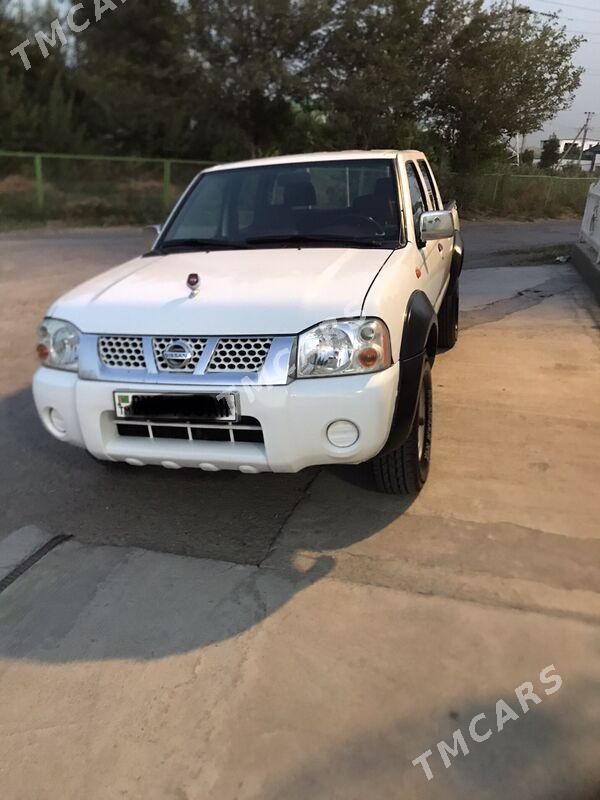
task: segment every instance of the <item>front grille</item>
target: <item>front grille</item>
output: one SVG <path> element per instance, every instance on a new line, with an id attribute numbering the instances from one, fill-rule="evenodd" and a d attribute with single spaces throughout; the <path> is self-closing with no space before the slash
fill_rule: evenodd
<path id="1" fill-rule="evenodd" d="M 206 369 L 207 373 L 227 372 L 248 373 L 259 373 L 264 366 L 273 342 L 273 337 L 225 337 L 217 339 L 212 355 L 206 353 L 210 360 Z M 165 336 L 148 338 L 148 345 L 152 344 L 152 354 L 158 372 L 186 374 L 194 374 L 207 347 L 213 348 L 208 337 L 189 337 Z M 144 337 L 103 335 L 98 338 L 98 352 L 103 365 L 110 368 L 148 370 L 144 349 Z"/>
<path id="2" fill-rule="evenodd" d="M 142 337 L 133 337 L 101 336 L 98 341 L 98 349 L 101 361 L 105 366 L 113 368 L 138 369 L 147 369 Z"/>
<path id="3" fill-rule="evenodd" d="M 136 438 L 223 442 L 232 443 L 264 443 L 264 435 L 259 421 L 251 417 L 242 417 L 238 423 L 207 423 L 199 424 L 154 422 L 150 420 L 144 422 L 139 421 L 117 422 L 117 433 L 122 437 Z"/>
<path id="4" fill-rule="evenodd" d="M 208 372 L 225 371 L 257 372 L 261 370 L 265 362 L 272 343 L 272 338 L 221 338 L 218 343 L 208 367 Z"/>
<path id="5" fill-rule="evenodd" d="M 207 343 L 207 339 L 199 337 L 155 337 L 153 340 L 153 349 L 158 371 L 186 373 L 193 373 L 196 369 Z M 169 347 L 178 345 L 180 344 L 189 349 L 191 354 L 191 358 L 187 364 L 170 363 L 165 354 Z"/>

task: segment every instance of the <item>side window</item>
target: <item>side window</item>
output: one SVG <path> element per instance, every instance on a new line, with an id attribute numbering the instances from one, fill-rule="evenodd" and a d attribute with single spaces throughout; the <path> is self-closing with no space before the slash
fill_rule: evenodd
<path id="1" fill-rule="evenodd" d="M 414 164 L 411 162 L 407 162 L 406 165 L 413 216 L 415 220 L 415 225 L 418 226 L 418 218 L 427 208 L 427 199 L 421 181 Z"/>
<path id="2" fill-rule="evenodd" d="M 426 161 L 422 160 L 419 160 L 418 165 L 420 169 L 427 193 L 430 205 L 429 206 L 431 210 L 441 210 L 441 206 L 438 200 L 437 193 L 435 189 L 431 171 Z"/>

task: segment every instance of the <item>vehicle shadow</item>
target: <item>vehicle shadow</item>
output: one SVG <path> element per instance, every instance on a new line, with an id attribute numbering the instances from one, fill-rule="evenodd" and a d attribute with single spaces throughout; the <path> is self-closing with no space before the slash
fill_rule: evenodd
<path id="1" fill-rule="evenodd" d="M 245 476 L 234 473 L 173 472 L 159 468 L 138 468 L 94 462 L 84 451 L 55 442 L 39 424 L 29 389 L 0 401 L 0 442 L 4 455 L 0 469 L 0 502 L 4 510 L 0 533 L 8 533 L 33 524 L 49 534 L 74 537 L 43 558 L 43 570 L 35 566 L 10 587 L 10 609 L 0 601 L 0 629 L 7 612 L 12 622 L 1 639 L 0 655 L 48 660 L 110 658 L 151 659 L 212 644 L 246 631 L 288 602 L 295 595 L 330 574 L 333 563 L 332 553 L 370 536 L 405 512 L 411 501 L 379 495 L 372 490 L 365 470 L 344 468 L 327 471 L 312 469 L 298 475 L 271 475 Z M 97 639 L 94 629 L 107 633 L 98 649 L 63 647 L 65 638 L 76 624 L 83 607 L 90 611 L 89 628 L 78 642 Z M 327 482 L 316 494 L 315 510 L 301 516 L 300 527 L 286 527 L 295 511 L 307 504 L 319 480 Z M 278 554 L 276 569 L 262 568 L 284 536 L 285 540 Z M 310 566 L 298 565 L 296 553 L 311 550 Z M 107 592 L 105 612 L 91 601 Z M 29 593 L 41 598 L 46 593 L 51 602 L 30 604 Z M 189 560 L 159 556 L 154 551 L 173 556 L 196 556 Z M 18 620 L 36 634 L 26 634 Z M 57 577 L 70 562 L 69 572 Z M 25 617 L 19 617 L 20 602 Z"/>

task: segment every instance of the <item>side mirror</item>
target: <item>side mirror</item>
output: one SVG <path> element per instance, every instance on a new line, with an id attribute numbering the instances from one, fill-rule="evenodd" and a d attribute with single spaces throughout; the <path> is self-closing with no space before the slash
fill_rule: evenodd
<path id="1" fill-rule="evenodd" d="M 421 240 L 424 242 L 454 237 L 455 232 L 454 219 L 452 211 L 435 211 L 425 212 L 421 214 L 419 224 L 419 232 Z"/>
<path id="2" fill-rule="evenodd" d="M 145 243 L 147 250 L 151 249 L 159 236 L 162 232 L 164 226 L 161 224 L 154 224 L 152 225 L 145 226 L 143 230 L 145 235 Z"/>

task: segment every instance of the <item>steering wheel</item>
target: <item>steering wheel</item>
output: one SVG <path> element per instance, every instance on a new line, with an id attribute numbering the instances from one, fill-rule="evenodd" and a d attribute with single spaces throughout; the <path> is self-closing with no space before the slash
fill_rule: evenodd
<path id="1" fill-rule="evenodd" d="M 343 214 L 327 222 L 322 228 L 329 228 L 342 223 L 347 222 L 353 224 L 359 223 L 364 228 L 368 225 L 370 229 L 370 232 L 373 232 L 380 236 L 386 236 L 386 231 L 374 218 L 354 213 L 346 213 L 348 214 Z"/>

